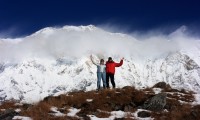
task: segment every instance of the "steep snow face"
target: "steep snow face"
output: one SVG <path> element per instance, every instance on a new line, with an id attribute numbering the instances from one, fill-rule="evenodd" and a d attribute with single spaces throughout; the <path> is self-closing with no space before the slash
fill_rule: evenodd
<path id="1" fill-rule="evenodd" d="M 0 57 L 1 61 L 0 66 L 0 101 L 8 100 L 12 99 L 30 103 L 39 101 L 40 100 L 47 96 L 57 95 L 71 91 L 82 90 L 92 90 L 96 89 L 96 66 L 92 64 L 92 63 L 88 55 L 93 54 L 95 61 L 99 62 L 99 59 L 103 58 L 106 60 L 108 56 L 112 56 L 115 61 L 119 62 L 121 57 L 125 57 L 124 63 L 122 67 L 116 69 L 115 81 L 117 87 L 130 86 L 134 86 L 139 89 L 153 85 L 158 82 L 163 81 L 178 89 L 183 89 L 192 90 L 196 92 L 200 92 L 200 56 L 199 43 L 198 39 L 187 36 L 183 34 L 178 30 L 168 36 L 151 36 L 140 41 L 132 36 L 118 33 L 110 33 L 91 25 L 89 26 L 65 26 L 62 28 L 45 28 L 31 35 L 14 42 L 11 40 L 1 40 L 0 45 Z"/>

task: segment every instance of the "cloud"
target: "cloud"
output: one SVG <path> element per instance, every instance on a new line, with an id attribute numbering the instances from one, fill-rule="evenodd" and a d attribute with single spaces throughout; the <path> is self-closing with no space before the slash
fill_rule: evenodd
<path id="1" fill-rule="evenodd" d="M 0 29 L 1 27 L 0 32 L 0 39 L 5 38 L 17 38 L 15 37 L 19 36 L 19 35 L 21 31 L 19 30 L 23 28 L 18 26 L 20 25 L 15 25 L 9 26 L 9 27 L 5 29 L 5 26 L 1 26 L 0 24 Z"/>
<path id="2" fill-rule="evenodd" d="M 192 47 L 196 47 L 199 43 L 199 38 L 194 38 L 184 33 L 188 27 L 183 26 L 175 31 L 168 35 L 154 33 L 153 31 L 149 35 L 139 34 L 130 34 L 132 35 L 125 34 L 108 32 L 104 29 L 89 25 L 91 26 L 65 26 L 61 28 L 55 28 L 51 27 L 43 29 L 29 36 L 24 37 L 13 40 L 13 39 L 6 40 L 4 39 L 0 41 L 0 61 L 17 61 L 29 58 L 39 57 L 44 58 L 51 58 L 56 59 L 60 57 L 75 57 L 77 58 L 91 54 L 100 54 L 106 56 L 111 56 L 128 57 L 132 56 L 133 58 L 138 60 L 151 59 L 164 56 L 171 52 L 175 52 L 183 49 L 186 50 Z"/>

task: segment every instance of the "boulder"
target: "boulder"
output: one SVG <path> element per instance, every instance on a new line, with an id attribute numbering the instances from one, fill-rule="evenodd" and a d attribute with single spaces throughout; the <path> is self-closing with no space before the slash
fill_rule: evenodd
<path id="1" fill-rule="evenodd" d="M 166 98 L 167 94 L 165 93 L 160 93 L 151 98 L 146 101 L 145 102 L 142 107 L 144 109 L 150 110 L 153 111 L 159 111 L 163 110 L 164 106 L 165 108 L 166 102 Z"/>

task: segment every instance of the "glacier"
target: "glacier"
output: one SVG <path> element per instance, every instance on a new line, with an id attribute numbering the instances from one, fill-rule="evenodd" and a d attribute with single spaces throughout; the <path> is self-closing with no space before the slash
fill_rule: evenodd
<path id="1" fill-rule="evenodd" d="M 133 86 L 139 89 L 150 87 L 159 82 L 165 82 L 169 84 L 174 88 L 179 89 L 184 89 L 200 93 L 200 45 L 199 38 L 190 36 L 184 33 L 186 27 L 181 27 L 169 35 L 157 34 L 153 34 L 148 36 L 142 37 L 126 34 L 110 32 L 98 27 L 91 25 L 86 26 L 65 26 L 60 28 L 52 27 L 48 27 L 40 30 L 28 36 L 13 39 L 9 38 L 0 38 L 0 101 L 10 100 L 14 100 L 27 103 L 34 103 L 39 101 L 48 96 L 55 96 L 72 91 L 82 90 L 87 91 L 96 89 L 96 66 L 92 64 L 89 56 L 92 54 L 97 63 L 102 58 L 106 60 L 109 56 L 113 57 L 114 61 L 119 62 L 120 58 L 124 57 L 125 58 L 123 66 L 116 69 L 116 73 L 115 77 L 116 87 L 121 88 L 125 86 Z"/>

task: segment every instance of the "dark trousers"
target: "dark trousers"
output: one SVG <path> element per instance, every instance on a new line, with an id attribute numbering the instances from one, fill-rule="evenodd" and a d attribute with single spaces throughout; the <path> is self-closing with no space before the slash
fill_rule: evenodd
<path id="1" fill-rule="evenodd" d="M 115 87 L 114 74 L 110 73 L 106 73 L 106 84 L 108 89 L 109 87 L 109 77 L 111 80 L 111 82 L 114 89 Z"/>

